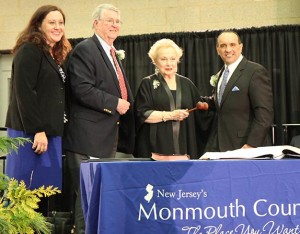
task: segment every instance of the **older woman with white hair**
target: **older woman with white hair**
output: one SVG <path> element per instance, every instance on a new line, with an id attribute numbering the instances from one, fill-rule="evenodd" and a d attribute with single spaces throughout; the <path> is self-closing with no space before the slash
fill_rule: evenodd
<path id="1" fill-rule="evenodd" d="M 186 77 L 177 74 L 178 64 L 183 54 L 183 50 L 173 41 L 169 39 L 161 39 L 152 46 L 148 54 L 156 68 L 156 73 L 143 79 L 138 90 L 135 101 L 135 107 L 137 134 L 134 157 L 150 157 L 154 160 L 186 160 L 190 158 L 199 158 L 202 152 L 203 146 L 203 141 L 207 138 L 201 133 L 209 125 L 202 124 L 207 115 L 204 111 L 198 111 L 190 112 L 189 110 L 195 107 L 198 102 L 202 100 L 196 87 L 191 80 Z"/>

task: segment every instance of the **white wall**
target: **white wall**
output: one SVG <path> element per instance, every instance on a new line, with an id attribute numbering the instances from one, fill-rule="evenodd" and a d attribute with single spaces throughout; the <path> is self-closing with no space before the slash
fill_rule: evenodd
<path id="1" fill-rule="evenodd" d="M 4 127 L 5 126 L 6 112 L 8 107 L 9 95 L 9 80 L 11 76 L 11 71 L 12 55 L 0 55 L 0 127 Z M 3 135 L 4 133 L 0 131 L 0 135 Z"/>
<path id="2" fill-rule="evenodd" d="M 0 0 L 0 50 L 12 49 L 17 36 L 25 27 L 34 11 L 40 6 L 46 4 L 53 4 L 62 8 L 66 16 L 66 34 L 68 38 L 74 38 L 87 37 L 92 35 L 92 12 L 97 5 L 106 2 L 112 3 L 121 10 L 121 18 L 123 22 L 121 29 L 121 35 L 125 35 L 144 34 L 162 32 L 181 32 L 202 31 L 231 28 L 244 28 L 288 24 L 300 24 L 300 0 L 108 0 L 23 0 Z"/>

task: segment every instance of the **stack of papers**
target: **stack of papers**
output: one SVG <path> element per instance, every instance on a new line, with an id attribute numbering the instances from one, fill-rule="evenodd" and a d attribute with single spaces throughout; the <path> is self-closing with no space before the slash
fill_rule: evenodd
<path id="1" fill-rule="evenodd" d="M 239 149 L 231 151 L 221 152 L 207 152 L 198 159 L 202 160 L 206 160 L 225 159 L 272 159 L 293 158 L 299 158 L 300 160 L 300 148 L 295 147 L 288 145 L 281 145 L 279 146 L 270 146 L 253 148 L 245 149 Z"/>

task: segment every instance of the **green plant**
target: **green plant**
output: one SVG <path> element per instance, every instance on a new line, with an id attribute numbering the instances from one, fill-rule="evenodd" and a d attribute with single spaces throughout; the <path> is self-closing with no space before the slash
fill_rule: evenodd
<path id="1" fill-rule="evenodd" d="M 14 234 L 21 233 L 27 234 L 40 233 L 46 234 L 51 233 L 51 224 L 47 222 L 44 216 L 38 212 L 34 210 L 38 208 L 38 203 L 41 197 L 47 197 L 61 192 L 52 186 L 45 187 L 43 186 L 37 189 L 31 190 L 27 189 L 24 181 L 18 181 L 0 172 L 0 233 Z M 18 138 L 0 137 L 0 151 L 8 153 L 8 152 L 15 151 L 22 145 L 23 145 L 31 140 L 24 138 Z"/>
<path id="2" fill-rule="evenodd" d="M 19 147 L 20 146 L 24 146 L 25 143 L 31 142 L 31 140 L 27 138 L 17 137 L 19 138 L 12 138 L 3 136 L 1 137 L 0 138 L 0 152 L 7 153 L 9 153 L 13 151 L 17 151 Z"/>

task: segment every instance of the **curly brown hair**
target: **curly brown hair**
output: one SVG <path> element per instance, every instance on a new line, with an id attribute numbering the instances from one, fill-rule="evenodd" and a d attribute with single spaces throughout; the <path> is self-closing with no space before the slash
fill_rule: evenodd
<path id="1" fill-rule="evenodd" d="M 43 21 L 49 12 L 55 11 L 59 11 L 62 15 L 65 23 L 65 15 L 62 10 L 58 7 L 53 5 L 45 5 L 38 8 L 33 15 L 30 20 L 26 28 L 20 33 L 18 37 L 15 45 L 12 51 L 15 54 L 23 44 L 30 42 L 35 44 L 41 48 L 45 51 L 50 52 L 50 51 L 57 64 L 62 64 L 66 58 L 69 52 L 71 51 L 72 47 L 67 39 L 64 34 L 60 41 L 55 44 L 52 49 L 47 43 L 43 34 L 40 29 L 39 29 Z"/>

